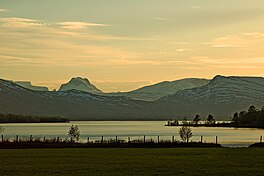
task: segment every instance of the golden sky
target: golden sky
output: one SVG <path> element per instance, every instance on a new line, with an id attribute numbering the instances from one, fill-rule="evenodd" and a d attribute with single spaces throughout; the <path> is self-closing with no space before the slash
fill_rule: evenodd
<path id="1" fill-rule="evenodd" d="M 166 80 L 173 80 L 188 77 L 211 78 L 216 75 L 235 75 L 264 76 L 264 0 L 258 0 L 133 0 L 80 0 L 76 1 L 66 0 L 47 0 L 43 1 L 29 0 L 0 0 L 0 78 L 16 80 L 29 80 L 34 84 L 47 86 L 51 89 L 58 88 L 61 83 L 65 83 L 72 77 L 80 76 L 88 79 L 104 91 L 128 91 L 146 85 Z"/>

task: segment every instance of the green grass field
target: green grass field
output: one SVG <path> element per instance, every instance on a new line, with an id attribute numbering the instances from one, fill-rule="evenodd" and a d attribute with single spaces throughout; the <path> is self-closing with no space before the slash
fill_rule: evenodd
<path id="1" fill-rule="evenodd" d="M 264 175 L 264 148 L 249 148 L 239 149 L 217 148 L 200 149 L 196 148 L 190 149 L 181 148 L 171 149 L 120 149 L 103 148 L 93 149 L 84 148 L 82 149 L 0 149 L 0 176 L 6 176 L 10 175 L 15 176 L 60 175 L 84 176 L 91 175 L 111 175 L 115 176 L 120 175 L 201 175 L 250 175 Z"/>

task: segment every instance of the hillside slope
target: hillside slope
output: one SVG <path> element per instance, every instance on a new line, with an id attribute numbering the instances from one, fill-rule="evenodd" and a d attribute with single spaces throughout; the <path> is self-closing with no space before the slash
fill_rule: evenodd
<path id="1" fill-rule="evenodd" d="M 182 90 L 187 89 L 204 86 L 205 85 L 210 81 L 206 79 L 190 78 L 185 78 L 187 79 L 183 79 L 170 82 L 168 81 L 163 82 L 148 86 L 146 86 L 130 92 L 116 93 L 113 95 L 120 95 L 129 97 L 134 99 L 141 100 L 151 101 L 156 100 L 165 96 L 174 94 L 179 91 Z"/>

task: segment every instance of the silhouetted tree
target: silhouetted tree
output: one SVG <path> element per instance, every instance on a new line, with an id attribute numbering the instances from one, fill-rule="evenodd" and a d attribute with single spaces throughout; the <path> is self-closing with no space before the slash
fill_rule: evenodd
<path id="1" fill-rule="evenodd" d="M 255 113 L 257 110 L 257 108 L 253 105 L 251 105 L 248 109 L 248 113 Z"/>
<path id="2" fill-rule="evenodd" d="M 235 112 L 232 119 L 233 123 L 238 124 L 239 122 L 239 116 L 238 112 Z"/>
<path id="3" fill-rule="evenodd" d="M 195 125 L 197 125 L 201 119 L 200 120 L 200 115 L 198 114 L 194 117 L 193 121 Z"/>
<path id="4" fill-rule="evenodd" d="M 209 114 L 207 120 L 208 124 L 215 124 L 215 120 L 213 116 L 214 115 Z"/>
<path id="5" fill-rule="evenodd" d="M 263 129 L 264 125 L 264 105 L 258 113 L 258 115 L 256 123 L 258 127 L 262 127 Z"/>
<path id="6" fill-rule="evenodd" d="M 188 126 L 182 126 L 179 130 L 179 134 L 183 142 L 187 142 L 188 143 L 190 138 L 193 136 L 192 131 L 192 129 Z"/>
<path id="7" fill-rule="evenodd" d="M 80 135 L 80 131 L 78 126 L 76 125 L 77 126 L 72 125 L 69 129 L 68 134 L 68 138 L 70 141 L 71 142 L 75 142 L 79 140 Z"/>
<path id="8" fill-rule="evenodd" d="M 258 116 L 258 109 L 253 105 L 251 105 L 248 110 L 247 113 L 247 117 L 252 123 L 252 121 L 256 121 Z"/>
<path id="9" fill-rule="evenodd" d="M 4 132 L 5 128 L 1 126 L 0 127 L 0 134 L 2 134 Z"/>

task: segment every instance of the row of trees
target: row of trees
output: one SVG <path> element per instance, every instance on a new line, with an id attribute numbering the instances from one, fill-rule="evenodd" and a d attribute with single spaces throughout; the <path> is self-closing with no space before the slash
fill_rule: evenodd
<path id="1" fill-rule="evenodd" d="M 69 122 L 69 120 L 65 118 L 59 117 L 54 117 L 36 116 L 27 115 L 11 114 L 0 114 L 0 123 L 35 123 L 56 122 Z"/>
<path id="2" fill-rule="evenodd" d="M 239 112 L 234 113 L 232 120 L 233 124 L 237 126 L 253 127 L 257 127 L 264 128 L 264 108 L 263 106 L 260 110 L 255 107 L 254 105 L 253 105 L 249 107 L 247 111 L 242 111 L 238 113 Z"/>
<path id="3" fill-rule="evenodd" d="M 209 114 L 207 118 L 207 119 L 206 123 L 209 124 L 215 124 L 216 121 L 213 115 Z M 194 117 L 193 122 L 195 125 L 198 125 L 201 120 L 200 115 L 198 114 Z"/>

